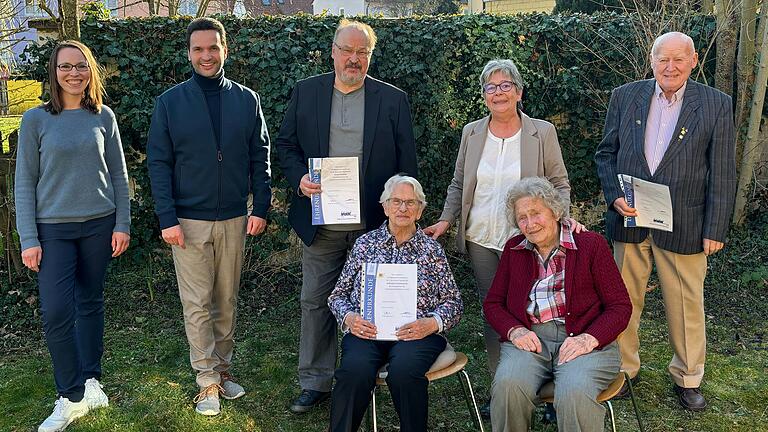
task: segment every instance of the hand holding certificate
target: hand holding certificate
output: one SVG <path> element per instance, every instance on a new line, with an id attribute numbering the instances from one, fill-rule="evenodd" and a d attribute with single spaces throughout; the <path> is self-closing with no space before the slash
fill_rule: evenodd
<path id="1" fill-rule="evenodd" d="M 363 272 L 361 292 L 361 315 L 365 320 L 375 324 L 377 332 L 376 340 L 398 340 L 397 332 L 398 328 L 406 324 L 413 322 L 416 318 L 417 264 L 387 264 L 363 263 Z"/>
<path id="2" fill-rule="evenodd" d="M 618 174 L 619 182 L 624 192 L 626 201 L 628 205 L 637 209 L 637 215 L 625 217 L 624 227 L 647 227 L 671 232 L 673 228 L 673 213 L 670 193 L 667 185 L 654 183 L 624 174 Z"/>
<path id="3" fill-rule="evenodd" d="M 340 157 L 336 158 L 309 158 L 309 177 L 312 182 L 321 184 L 322 188 L 320 193 L 311 195 L 312 217 L 312 225 L 344 224 L 361 222 L 360 205 L 359 166 L 357 157 Z"/>

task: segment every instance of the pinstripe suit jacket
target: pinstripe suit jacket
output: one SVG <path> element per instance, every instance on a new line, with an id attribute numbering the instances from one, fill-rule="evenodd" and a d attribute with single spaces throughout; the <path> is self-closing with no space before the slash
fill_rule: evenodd
<path id="1" fill-rule="evenodd" d="M 615 199 L 623 196 L 616 174 L 628 174 L 639 178 L 669 186 L 673 210 L 673 232 L 652 230 L 654 242 L 663 249 L 682 254 L 701 253 L 703 238 L 725 242 L 736 195 L 735 140 L 731 98 L 718 90 L 689 79 L 687 83 L 682 107 L 672 140 L 655 173 L 651 175 L 644 153 L 645 129 L 656 80 L 650 79 L 629 83 L 617 88 L 612 92 L 605 123 L 603 138 L 594 157 L 608 208 L 606 215 L 606 233 L 613 240 L 629 243 L 641 243 L 649 234 L 648 228 L 624 228 L 622 216 L 611 206 Z"/>

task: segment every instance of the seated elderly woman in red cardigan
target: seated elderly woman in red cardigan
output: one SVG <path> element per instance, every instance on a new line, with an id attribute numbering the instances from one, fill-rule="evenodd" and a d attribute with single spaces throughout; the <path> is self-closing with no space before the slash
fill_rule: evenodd
<path id="1" fill-rule="evenodd" d="M 519 228 L 522 234 L 512 238 L 506 243 L 496 276 L 483 306 L 485 317 L 502 339 L 500 362 L 492 384 L 491 418 L 494 431 L 528 431 L 540 388 L 549 381 L 555 381 L 554 405 L 557 412 L 559 431 L 589 431 L 602 430 L 606 410 L 595 399 L 615 378 L 620 369 L 620 355 L 615 339 L 627 326 L 632 309 L 625 285 L 615 264 L 606 240 L 600 235 L 592 232 L 572 233 L 565 216 L 567 203 L 547 179 L 533 177 L 520 180 L 509 192 L 507 205 L 510 222 Z"/>

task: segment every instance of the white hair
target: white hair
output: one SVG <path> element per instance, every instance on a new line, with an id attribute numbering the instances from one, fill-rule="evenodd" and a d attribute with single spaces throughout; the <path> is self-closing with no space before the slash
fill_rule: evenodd
<path id="1" fill-rule="evenodd" d="M 682 39 L 686 44 L 691 55 L 695 54 L 695 47 L 693 39 L 689 36 L 684 33 L 680 32 L 668 32 L 663 34 L 656 38 L 652 46 L 651 53 L 651 57 L 655 56 L 660 48 L 662 44 L 672 39 Z"/>
<path id="2" fill-rule="evenodd" d="M 400 184 L 408 184 L 412 186 L 416 199 L 420 204 L 422 208 L 426 206 L 425 195 L 422 187 L 418 181 L 414 178 L 406 175 L 397 174 L 388 179 L 384 186 L 384 189 L 380 197 L 380 203 L 386 202 L 390 197 L 396 186 Z"/>
<path id="3" fill-rule="evenodd" d="M 549 180 L 539 177 L 526 177 L 515 183 L 508 192 L 506 204 L 508 220 L 514 227 L 519 228 L 516 220 L 515 205 L 518 200 L 526 197 L 537 198 L 541 199 L 545 206 L 549 208 L 554 214 L 555 218 L 559 221 L 567 214 L 568 203 L 552 184 Z"/>

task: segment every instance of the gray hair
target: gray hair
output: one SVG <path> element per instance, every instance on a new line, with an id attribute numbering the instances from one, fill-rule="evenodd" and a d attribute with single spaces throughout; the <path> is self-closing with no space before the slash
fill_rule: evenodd
<path id="1" fill-rule="evenodd" d="M 488 82 L 494 73 L 499 72 L 508 77 L 511 82 L 521 91 L 523 88 L 523 81 L 522 77 L 513 61 L 508 59 L 495 59 L 488 62 L 484 67 L 479 78 L 481 90 L 481 94 L 485 94 L 483 88 Z"/>
<path id="2" fill-rule="evenodd" d="M 405 175 L 397 174 L 388 179 L 384 186 L 384 189 L 380 197 L 380 203 L 386 202 L 390 197 L 396 186 L 403 184 L 408 184 L 412 186 L 417 200 L 420 202 L 422 208 L 426 206 L 425 194 L 421 185 L 415 178 Z"/>
<path id="3" fill-rule="evenodd" d="M 539 198 L 554 214 L 556 219 L 559 221 L 567 214 L 568 207 L 568 203 L 552 184 L 552 183 L 545 178 L 539 177 L 526 177 L 515 183 L 508 192 L 506 203 L 508 220 L 514 227 L 519 229 L 516 219 L 515 208 L 516 202 L 524 197 Z"/>
<path id="4" fill-rule="evenodd" d="M 651 57 L 655 56 L 662 44 L 672 39 L 678 38 L 683 40 L 688 46 L 688 50 L 691 55 L 696 54 L 694 42 L 692 38 L 684 33 L 680 32 L 668 32 L 663 34 L 656 38 L 652 46 L 651 53 Z"/>

